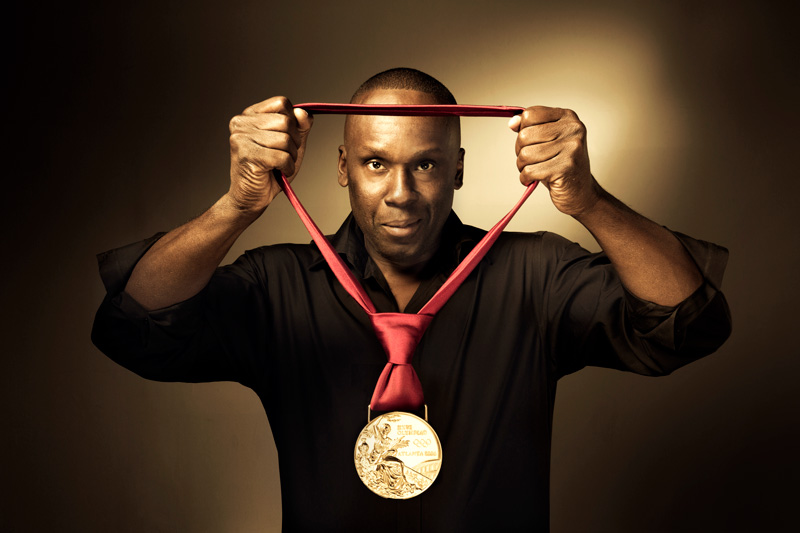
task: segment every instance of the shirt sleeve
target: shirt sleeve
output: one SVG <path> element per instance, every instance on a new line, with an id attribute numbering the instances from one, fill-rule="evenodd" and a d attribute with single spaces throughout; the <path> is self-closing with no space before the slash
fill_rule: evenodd
<path id="1" fill-rule="evenodd" d="M 673 232 L 701 271 L 703 283 L 694 293 L 676 306 L 664 306 L 643 300 L 626 290 L 606 254 L 591 254 L 579 246 L 552 234 L 545 234 L 555 252 L 540 254 L 541 258 L 553 257 L 552 263 L 543 267 L 549 278 L 544 314 L 549 318 L 542 327 L 546 332 L 557 375 L 563 376 L 586 366 L 596 366 L 626 370 L 645 375 L 666 375 L 686 364 L 716 351 L 731 334 L 731 319 L 729 307 L 720 289 L 729 251 L 723 247 Z"/>
<path id="2" fill-rule="evenodd" d="M 266 290 L 257 270 L 246 253 L 233 264 L 218 269 L 205 289 L 190 299 L 162 309 L 148 311 L 123 290 L 137 262 L 164 233 L 159 233 L 148 239 L 97 255 L 100 274 L 107 293 L 96 315 L 92 331 L 92 340 L 99 349 L 115 362 L 145 378 L 158 381 L 202 382 L 215 381 L 236 381 L 252 387 L 253 376 L 259 375 L 254 367 L 259 366 L 267 343 L 264 316 L 267 311 L 263 304 Z"/>

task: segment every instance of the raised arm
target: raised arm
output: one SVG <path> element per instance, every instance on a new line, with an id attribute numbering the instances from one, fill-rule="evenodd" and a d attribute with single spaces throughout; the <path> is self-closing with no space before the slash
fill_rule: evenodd
<path id="1" fill-rule="evenodd" d="M 591 175 L 586 138 L 586 129 L 572 110 L 536 106 L 529 108 L 522 114 L 511 119 L 508 126 L 518 133 L 516 144 L 517 164 L 520 171 L 520 181 L 526 185 L 538 180 L 548 188 L 552 201 L 559 211 L 572 216 L 589 230 L 612 262 L 626 288 L 637 297 L 660 305 L 673 306 L 688 298 L 702 283 L 702 277 L 697 267 L 681 244 L 668 230 L 633 211 L 603 189 Z"/>
<path id="2" fill-rule="evenodd" d="M 251 106 L 230 121 L 230 152 L 231 156 L 230 189 L 213 206 L 200 216 L 169 232 L 153 245 L 137 264 L 124 290 L 147 310 L 164 308 L 192 297 L 205 287 L 219 263 L 242 232 L 263 213 L 281 189 L 270 171 L 276 167 L 292 180 L 299 170 L 313 118 L 302 110 L 293 110 L 291 102 L 283 97 L 275 97 Z"/>

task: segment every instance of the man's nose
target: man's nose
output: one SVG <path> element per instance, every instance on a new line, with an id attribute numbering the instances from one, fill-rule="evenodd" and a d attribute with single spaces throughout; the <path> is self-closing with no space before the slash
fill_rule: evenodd
<path id="1" fill-rule="evenodd" d="M 389 176 L 389 188 L 385 200 L 387 204 L 398 206 L 405 205 L 412 202 L 416 199 L 417 193 L 415 187 L 413 174 L 409 169 L 403 168 L 397 168 L 392 171 Z"/>

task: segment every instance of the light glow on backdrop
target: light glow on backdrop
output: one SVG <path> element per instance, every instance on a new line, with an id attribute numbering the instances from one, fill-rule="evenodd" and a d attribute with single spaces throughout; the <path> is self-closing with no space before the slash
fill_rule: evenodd
<path id="1" fill-rule="evenodd" d="M 668 188 L 680 185 L 669 164 L 686 138 L 686 121 L 679 104 L 671 96 L 657 47 L 643 31 L 619 18 L 599 22 L 595 16 L 576 20 L 577 27 L 567 35 L 559 36 L 557 31 L 541 41 L 550 45 L 535 50 L 526 60 L 537 69 L 513 84 L 497 79 L 465 79 L 467 73 L 460 70 L 444 73 L 444 79 L 454 79 L 460 90 L 456 95 L 460 102 L 527 106 L 542 105 L 572 108 L 585 124 L 593 174 L 605 188 L 636 209 L 650 214 L 663 200 Z M 465 222 L 482 227 L 489 227 L 506 212 L 522 193 L 515 164 L 514 135 L 507 127 L 505 119 L 462 119 L 463 143 L 467 150 L 465 185 L 456 195 L 455 208 Z M 542 188 L 535 193 L 509 226 L 508 230 L 527 231 L 539 229 L 554 231 L 593 249 L 598 249 L 589 235 L 572 219 L 557 212 L 550 202 L 546 189 Z M 514 59 L 490 47 L 475 62 L 493 61 L 498 72 L 511 72 L 517 68 Z M 613 39 L 599 39 L 598 31 L 613 35 Z M 570 62 L 564 62 L 564 48 L 570 51 Z M 499 42 L 488 38 L 485 43 Z"/>

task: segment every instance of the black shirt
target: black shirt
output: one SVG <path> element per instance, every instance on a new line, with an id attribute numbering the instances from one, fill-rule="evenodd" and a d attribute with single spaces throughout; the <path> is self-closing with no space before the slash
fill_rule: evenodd
<path id="1" fill-rule="evenodd" d="M 366 420 L 366 408 L 386 358 L 363 310 L 341 287 L 314 245 L 283 244 L 248 251 L 233 264 L 220 268 L 201 294 L 174 306 L 148 313 L 123 291 L 134 265 L 158 237 L 98 256 L 108 294 L 96 316 L 93 334 L 94 343 L 114 361 L 151 380 L 192 382 L 234 380 L 254 389 L 264 405 L 278 450 L 285 530 L 373 530 L 377 527 L 410 531 L 548 530 L 549 524 L 549 459 L 556 381 L 588 364 L 621 369 L 648 375 L 662 375 L 717 349 L 730 333 L 730 313 L 719 288 L 727 256 L 724 248 L 676 234 L 704 274 L 705 284 L 677 307 L 666 307 L 639 300 L 625 290 L 605 254 L 592 254 L 552 233 L 505 233 L 430 324 L 412 361 L 422 383 L 431 423 L 443 443 L 443 465 L 437 480 L 426 493 L 407 501 L 386 500 L 370 492 L 356 475 L 353 456 L 356 439 Z M 441 248 L 423 273 L 424 280 L 404 311 L 417 312 L 485 232 L 462 224 L 453 212 L 445 226 Z M 355 272 L 379 311 L 397 311 L 397 306 L 380 271 L 365 251 L 361 232 L 350 215 L 331 242 Z"/>

